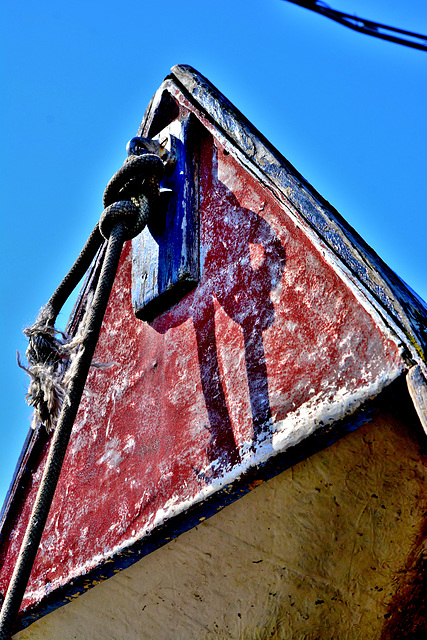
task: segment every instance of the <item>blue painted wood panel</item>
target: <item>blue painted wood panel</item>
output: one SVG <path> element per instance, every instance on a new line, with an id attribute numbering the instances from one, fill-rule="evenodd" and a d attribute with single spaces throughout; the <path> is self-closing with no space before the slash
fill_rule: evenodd
<path id="1" fill-rule="evenodd" d="M 197 155 L 194 143 L 195 134 L 198 127 L 197 121 L 191 114 L 182 121 L 176 120 L 154 137 L 161 139 L 168 134 L 173 136 L 176 149 L 176 163 L 172 175 L 166 175 L 161 184 L 161 188 L 170 189 L 169 200 L 163 199 L 163 206 L 156 214 L 153 221 L 133 240 L 132 293 L 133 306 L 137 317 L 143 320 L 150 320 L 179 301 L 182 297 L 196 285 L 199 279 L 199 236 L 197 179 L 198 171 Z"/>

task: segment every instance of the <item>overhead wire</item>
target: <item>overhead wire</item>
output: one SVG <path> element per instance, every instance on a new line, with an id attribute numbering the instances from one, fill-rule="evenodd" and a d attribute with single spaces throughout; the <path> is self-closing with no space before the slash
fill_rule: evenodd
<path id="1" fill-rule="evenodd" d="M 351 29 L 361 33 L 416 49 L 427 51 L 427 36 L 402 29 L 386 25 L 367 19 L 362 18 L 333 9 L 319 0 L 284 0 L 323 15 Z"/>

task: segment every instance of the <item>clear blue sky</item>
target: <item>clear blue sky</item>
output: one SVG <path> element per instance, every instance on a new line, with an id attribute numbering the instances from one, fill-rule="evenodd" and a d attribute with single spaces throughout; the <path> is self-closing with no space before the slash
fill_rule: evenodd
<path id="1" fill-rule="evenodd" d="M 1 138 L 1 336 L 0 502 L 6 492 L 30 423 L 30 411 L 24 401 L 28 377 L 16 366 L 16 350 L 25 353 L 26 343 L 21 330 L 32 322 L 74 260 L 102 210 L 102 196 L 106 183 L 123 162 L 126 142 L 135 134 L 148 102 L 173 64 L 189 63 L 209 78 L 340 212 L 395 271 L 426 300 L 426 173 L 427 53 L 361 35 L 313 13 L 281 0 L 219 0 L 209 3 L 188 0 L 155 2 L 128 0 L 106 2 L 79 0 L 69 3 L 8 0 L 0 10 L 1 84 L 0 124 Z M 330 0 L 331 7 L 401 28 L 427 34 L 427 6 L 425 0 Z"/>

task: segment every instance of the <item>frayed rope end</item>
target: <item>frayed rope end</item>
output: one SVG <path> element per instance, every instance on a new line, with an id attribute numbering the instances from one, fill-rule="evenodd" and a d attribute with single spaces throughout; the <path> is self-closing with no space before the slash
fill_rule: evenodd
<path id="1" fill-rule="evenodd" d="M 34 414 L 31 426 L 34 430 L 42 423 L 49 434 L 53 430 L 60 413 L 66 392 L 63 382 L 63 378 L 70 362 L 70 352 L 67 348 L 67 337 L 51 325 L 45 323 L 45 319 L 39 317 L 35 324 L 23 332 L 30 339 L 26 354 L 29 366 L 23 366 L 17 353 L 17 363 L 30 377 L 30 382 L 26 398 L 27 403 L 34 408 Z"/>
<path id="2" fill-rule="evenodd" d="M 77 361 L 77 355 L 85 337 L 89 309 L 92 301 L 92 295 L 87 300 L 86 311 L 79 325 L 77 333 L 72 337 L 55 328 L 54 324 L 56 317 L 52 309 L 47 305 L 42 308 L 36 321 L 32 326 L 24 330 L 24 334 L 29 338 L 29 344 L 26 351 L 28 366 L 21 364 L 20 356 L 17 351 L 17 364 L 30 376 L 30 382 L 26 398 L 27 405 L 34 407 L 34 412 L 31 427 L 36 430 L 42 423 L 49 434 L 53 431 L 60 414 L 70 381 L 73 375 Z M 106 364 L 92 362 L 91 366 L 101 370 L 105 370 L 115 364 L 114 362 Z"/>

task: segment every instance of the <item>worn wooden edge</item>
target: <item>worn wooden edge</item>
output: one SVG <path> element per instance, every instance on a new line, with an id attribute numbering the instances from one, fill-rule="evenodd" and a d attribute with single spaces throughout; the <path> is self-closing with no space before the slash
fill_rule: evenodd
<path id="1" fill-rule="evenodd" d="M 426 434 L 427 434 L 427 381 L 420 368 L 417 364 L 408 371 L 406 378 L 408 389 L 419 419 Z"/>
<path id="2" fill-rule="evenodd" d="M 40 600 L 38 604 L 20 612 L 14 633 L 29 626 L 38 619 L 65 605 L 106 579 L 127 568 L 147 555 L 163 546 L 253 490 L 260 484 L 274 477 L 289 468 L 331 445 L 349 433 L 354 431 L 371 420 L 378 409 L 380 395 L 365 403 L 353 414 L 335 423 L 317 430 L 306 439 L 247 471 L 232 482 L 212 494 L 203 501 L 172 517 L 132 544 L 123 548 L 91 570 L 76 577 L 66 584 L 54 590 Z M 391 383 L 390 388 L 399 383 L 399 378 Z"/>
<path id="3" fill-rule="evenodd" d="M 30 429 L 27 435 L 14 470 L 13 476 L 3 503 L 0 514 L 0 532 L 2 531 L 6 518 L 7 514 L 11 508 L 14 496 L 21 481 L 24 470 L 27 465 L 34 446 L 34 441 L 36 438 L 36 430 Z"/>
<path id="4" fill-rule="evenodd" d="M 134 305 L 134 311 L 135 315 L 139 320 L 151 322 L 167 309 L 178 303 L 183 297 L 197 286 L 199 280 L 188 274 L 184 274 L 174 285 L 174 286 L 167 289 L 153 299 L 146 303 L 142 306 L 137 308 Z"/>
<path id="5" fill-rule="evenodd" d="M 335 255 L 351 272 L 368 292 L 376 304 L 378 310 L 385 315 L 389 324 L 391 319 L 406 336 L 406 344 L 412 362 L 425 364 L 427 351 L 427 304 L 411 290 L 397 274 L 390 269 L 378 255 L 345 220 L 303 177 L 289 162 L 245 117 L 215 86 L 189 65 L 175 65 L 147 109 L 141 127 L 147 133 L 161 95 L 167 88 L 168 82 L 173 82 L 196 108 L 237 147 L 250 163 L 256 167 L 288 200 L 306 222 L 326 244 Z"/>
<path id="6" fill-rule="evenodd" d="M 6 495 L 1 512 L 0 533 L 0 562 L 7 557 L 10 541 L 10 536 L 17 520 L 18 520 L 30 486 L 32 482 L 33 471 L 38 465 L 51 438 L 51 434 L 47 434 L 46 429 L 33 430 L 31 427 L 26 438 L 20 455 L 17 462 L 9 489 Z M 0 594 L 0 602 L 3 601 L 4 594 Z"/>

